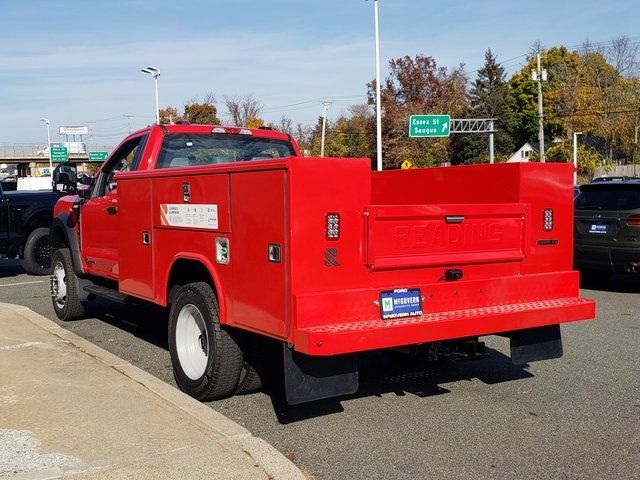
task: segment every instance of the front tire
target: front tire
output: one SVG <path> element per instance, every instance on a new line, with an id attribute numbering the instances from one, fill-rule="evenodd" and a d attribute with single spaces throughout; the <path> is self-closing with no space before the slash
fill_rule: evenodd
<path id="1" fill-rule="evenodd" d="M 54 311 L 59 319 L 65 321 L 73 320 L 83 317 L 85 313 L 85 305 L 80 299 L 79 295 L 77 278 L 74 270 L 70 252 L 68 248 L 57 249 L 52 258 L 52 271 L 50 283 L 51 294 Z"/>
<path id="2" fill-rule="evenodd" d="M 51 255 L 49 238 L 50 234 L 49 228 L 41 227 L 33 230 L 28 236 L 24 246 L 23 256 L 21 263 L 24 269 L 29 273 L 35 275 L 48 275 L 51 271 Z"/>
<path id="3" fill-rule="evenodd" d="M 169 317 L 169 347 L 175 379 L 180 389 L 195 398 L 202 401 L 218 399 L 232 395 L 237 388 L 243 364 L 243 357 L 241 349 L 229 331 L 220 325 L 217 299 L 212 289 L 207 283 L 197 282 L 180 287 L 171 306 Z"/>

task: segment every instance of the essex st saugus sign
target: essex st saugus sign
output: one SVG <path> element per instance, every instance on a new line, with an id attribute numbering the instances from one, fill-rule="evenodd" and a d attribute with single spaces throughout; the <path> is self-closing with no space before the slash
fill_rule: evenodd
<path id="1" fill-rule="evenodd" d="M 450 133 L 450 115 L 445 115 L 438 114 L 434 115 L 411 115 L 409 121 L 409 137 L 418 138 L 441 137 L 449 137 Z"/>

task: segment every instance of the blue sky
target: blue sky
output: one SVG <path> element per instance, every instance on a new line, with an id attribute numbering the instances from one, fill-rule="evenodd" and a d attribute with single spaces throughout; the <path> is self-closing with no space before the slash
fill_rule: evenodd
<path id="1" fill-rule="evenodd" d="M 152 123 L 155 105 L 152 80 L 138 70 L 150 64 L 160 67 L 160 104 L 182 106 L 190 99 L 213 92 L 219 100 L 220 117 L 227 117 L 221 102 L 223 95 L 253 94 L 264 106 L 263 118 L 276 122 L 284 113 L 296 123 L 312 124 L 321 111 L 320 98 L 333 99 L 329 114 L 334 117 L 351 104 L 365 102 L 366 83 L 374 77 L 373 4 L 364 0 L 271 0 L 96 1 L 56 0 L 0 0 L 0 143 L 46 141 L 46 133 L 39 119 L 48 116 L 56 133 L 58 125 L 89 125 L 93 132 L 93 145 L 113 145 L 128 131 L 126 114 L 131 114 L 134 128 Z M 492 1 L 379 0 L 383 65 L 393 58 L 420 53 L 433 56 L 439 65 L 450 67 L 463 62 L 469 72 L 482 65 L 484 51 L 490 47 L 511 72 L 519 67 L 523 58 L 507 61 L 525 53 L 537 38 L 545 47 L 561 44 L 577 47 L 586 38 L 599 43 L 621 35 L 640 36 L 638 0 Z"/>

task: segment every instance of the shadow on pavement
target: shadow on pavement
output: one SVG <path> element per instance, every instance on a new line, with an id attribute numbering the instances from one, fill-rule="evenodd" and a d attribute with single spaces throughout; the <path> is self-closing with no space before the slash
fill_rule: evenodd
<path id="1" fill-rule="evenodd" d="M 413 395 L 423 398 L 450 393 L 442 384 L 478 379 L 488 385 L 528 378 L 534 376 L 526 370 L 527 366 L 514 366 L 509 357 L 494 349 L 488 349 L 489 357 L 475 361 L 460 361 L 422 362 L 386 351 L 366 352 L 358 355 L 360 389 L 352 395 L 294 406 L 288 405 L 284 399 L 283 372 L 280 343 L 261 339 L 259 346 L 267 355 L 257 368 L 265 384 L 263 391 L 269 396 L 278 421 L 282 424 L 290 423 L 344 411 L 341 401 L 374 396 L 380 397 L 386 394 L 394 394 L 398 396 Z M 157 307 L 123 305 L 99 299 L 90 302 L 88 315 L 129 333 L 140 339 L 168 351 L 167 327 L 168 311 Z M 215 401 L 210 404 L 215 409 Z"/>
<path id="2" fill-rule="evenodd" d="M 514 366 L 509 357 L 496 350 L 488 349 L 490 356 L 482 360 L 467 362 L 446 361 L 442 362 L 424 363 L 398 360 L 397 356 L 390 356 L 385 351 L 363 353 L 358 357 L 360 389 L 352 395 L 294 406 L 290 406 L 285 402 L 281 381 L 272 382 L 266 389 L 270 397 L 279 422 L 285 424 L 325 415 L 342 412 L 343 408 L 340 402 L 352 399 L 375 396 L 379 397 L 390 393 L 398 396 L 413 395 L 424 398 L 451 392 L 440 385 L 444 384 L 475 379 L 488 384 L 493 384 L 533 377 L 526 369 L 527 366 Z"/>
<path id="3" fill-rule="evenodd" d="M 89 303 L 87 315 L 93 317 L 131 334 L 140 339 L 168 351 L 168 311 L 162 308 L 151 305 L 125 305 L 98 298 Z"/>

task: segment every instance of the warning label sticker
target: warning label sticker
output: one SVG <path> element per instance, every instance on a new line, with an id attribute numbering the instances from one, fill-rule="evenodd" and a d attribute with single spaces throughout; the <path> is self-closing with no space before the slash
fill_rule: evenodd
<path id="1" fill-rule="evenodd" d="M 166 226 L 186 227 L 208 229 L 218 229 L 218 206 L 215 204 L 160 204 L 160 209 L 161 225 Z"/>

